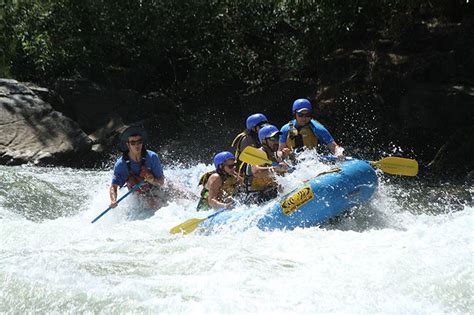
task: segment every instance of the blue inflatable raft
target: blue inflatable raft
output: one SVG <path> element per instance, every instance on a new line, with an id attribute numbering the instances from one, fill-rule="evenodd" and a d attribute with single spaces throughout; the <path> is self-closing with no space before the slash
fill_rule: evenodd
<path id="1" fill-rule="evenodd" d="M 378 184 L 378 180 L 374 170 L 366 161 L 356 160 L 350 160 L 343 163 L 338 167 L 318 175 L 290 193 L 280 198 L 279 202 L 263 209 L 259 208 L 248 211 L 220 211 L 199 224 L 197 231 L 204 233 L 214 232 L 233 224 L 238 224 L 245 227 L 256 226 L 262 230 L 291 229 L 317 226 L 357 205 L 365 204 L 372 196 Z"/>

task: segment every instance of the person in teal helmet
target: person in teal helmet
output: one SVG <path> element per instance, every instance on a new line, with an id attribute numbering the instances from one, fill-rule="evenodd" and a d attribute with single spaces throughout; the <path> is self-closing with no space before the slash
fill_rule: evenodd
<path id="1" fill-rule="evenodd" d="M 201 197 L 197 206 L 197 211 L 203 211 L 213 209 L 220 209 L 224 208 L 231 209 L 234 205 L 234 201 L 233 197 L 239 192 L 242 183 L 242 179 L 236 171 L 236 160 L 234 155 L 226 150 L 215 155 L 213 161 L 215 168 L 215 170 L 203 174 L 200 179 L 199 184 L 203 186 L 201 193 Z"/>
<path id="2" fill-rule="evenodd" d="M 292 112 L 295 118 L 281 128 L 281 134 L 279 140 L 279 151 L 282 151 L 287 148 L 293 151 L 293 150 L 314 149 L 321 143 L 327 146 L 331 153 L 335 155 L 339 159 L 344 159 L 343 153 L 344 149 L 337 144 L 327 129 L 320 123 L 313 118 L 313 110 L 311 102 L 307 99 L 302 98 L 294 101 L 292 108 Z"/>

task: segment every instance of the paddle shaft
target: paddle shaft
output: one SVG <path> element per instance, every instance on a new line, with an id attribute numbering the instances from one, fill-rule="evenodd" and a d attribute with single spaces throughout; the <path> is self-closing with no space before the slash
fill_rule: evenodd
<path id="1" fill-rule="evenodd" d="M 146 182 L 142 181 L 131 188 L 129 191 L 117 200 L 117 204 L 130 194 L 137 190 L 140 187 Z M 98 216 L 93 220 L 90 222 L 93 224 L 109 211 L 113 208 L 111 207 L 110 207 L 105 210 Z"/>
<path id="2" fill-rule="evenodd" d="M 416 176 L 418 172 L 418 164 L 415 160 L 406 158 L 396 157 L 387 157 L 377 161 L 367 161 L 370 165 L 374 167 L 379 168 L 385 173 L 394 175 L 411 176 Z M 323 156 L 322 159 L 329 161 L 337 161 L 337 158 L 334 156 Z M 353 158 L 349 157 L 345 157 L 345 160 L 352 160 Z"/>
<path id="3" fill-rule="evenodd" d="M 280 168 L 283 167 L 282 165 L 276 162 L 275 162 L 268 160 L 268 163 L 266 164 L 270 164 L 271 161 L 272 166 Z M 296 170 L 295 169 L 294 167 L 289 167 L 287 171 L 289 173 L 291 173 Z"/>
<path id="4" fill-rule="evenodd" d="M 228 211 L 228 209 L 226 208 L 220 208 L 222 209 L 218 209 L 217 212 L 216 212 L 213 214 L 208 216 L 206 219 L 207 220 L 221 213 L 221 212 Z"/>
<path id="5" fill-rule="evenodd" d="M 377 161 L 366 161 L 371 165 L 380 169 L 385 173 L 394 175 L 411 176 L 416 176 L 418 172 L 418 164 L 416 160 L 398 157 L 387 157 Z M 281 166 L 276 163 L 269 160 L 265 152 L 256 148 L 248 146 L 243 150 L 239 156 L 240 160 L 249 164 L 256 165 L 267 164 L 271 164 L 274 166 Z M 325 156 L 321 158 L 328 161 L 336 161 L 339 159 L 335 156 Z M 344 160 L 351 160 L 352 158 L 348 157 L 344 157 Z"/>

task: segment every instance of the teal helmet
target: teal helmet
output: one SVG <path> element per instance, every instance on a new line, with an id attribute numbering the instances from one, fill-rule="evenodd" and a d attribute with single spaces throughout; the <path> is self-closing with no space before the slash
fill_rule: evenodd
<path id="1" fill-rule="evenodd" d="M 122 133 L 120 137 L 120 141 L 119 145 L 120 151 L 125 152 L 129 151 L 128 150 L 127 143 L 128 142 L 128 138 L 132 136 L 140 136 L 144 139 L 144 144 L 146 144 L 148 140 L 148 135 L 146 131 L 145 131 L 143 127 L 136 125 L 132 125 L 128 127 L 122 132 Z"/>
<path id="2" fill-rule="evenodd" d="M 292 108 L 292 111 L 294 115 L 297 111 L 298 112 L 305 110 L 311 111 L 312 110 L 312 106 L 311 102 L 307 99 L 305 99 L 301 98 L 303 99 L 298 99 L 294 101 Z"/>
<path id="3" fill-rule="evenodd" d="M 227 151 L 223 151 L 223 152 L 218 153 L 215 155 L 213 160 L 216 170 L 219 170 L 219 167 L 227 160 L 234 160 L 236 159 L 234 155 L 231 153 Z"/>
<path id="4" fill-rule="evenodd" d="M 268 125 L 259 130 L 258 136 L 261 143 L 267 138 L 277 135 L 280 135 L 281 133 L 276 126 L 272 125 Z"/>

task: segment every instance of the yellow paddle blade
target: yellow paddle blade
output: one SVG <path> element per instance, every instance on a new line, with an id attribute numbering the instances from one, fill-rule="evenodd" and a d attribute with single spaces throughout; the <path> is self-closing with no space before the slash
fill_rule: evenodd
<path id="1" fill-rule="evenodd" d="M 207 218 L 199 219 L 194 218 L 186 221 L 172 228 L 170 231 L 171 234 L 175 234 L 179 233 L 188 234 L 194 231 L 200 223 L 206 220 L 207 220 Z"/>
<path id="2" fill-rule="evenodd" d="M 268 159 L 266 153 L 263 151 L 256 148 L 255 147 L 247 146 L 240 154 L 238 158 L 243 162 L 253 165 L 272 164 L 272 161 Z"/>
<path id="3" fill-rule="evenodd" d="M 371 165 L 381 169 L 385 173 L 396 175 L 411 176 L 416 176 L 418 173 L 418 162 L 415 160 L 406 158 L 396 157 L 387 157 L 378 161 L 374 161 L 370 162 Z"/>

